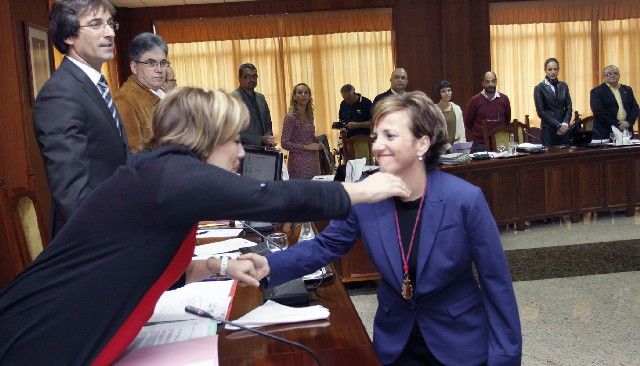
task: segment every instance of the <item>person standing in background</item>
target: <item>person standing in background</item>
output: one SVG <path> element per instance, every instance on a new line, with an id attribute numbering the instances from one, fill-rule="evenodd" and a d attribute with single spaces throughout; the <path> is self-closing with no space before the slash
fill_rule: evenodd
<path id="1" fill-rule="evenodd" d="M 593 128 L 595 132 L 594 139 L 607 139 L 612 132 L 611 126 L 616 127 L 621 130 L 627 130 L 633 133 L 633 126 L 639 115 L 639 107 L 634 95 L 631 87 L 619 83 L 620 77 L 620 70 L 614 65 L 610 65 L 605 68 L 603 72 L 605 79 L 603 83 L 591 90 L 590 95 L 590 105 L 595 118 Z"/>
<path id="2" fill-rule="evenodd" d="M 238 72 L 239 87 L 232 93 L 240 97 L 250 112 L 250 120 L 248 128 L 241 135 L 242 145 L 274 147 L 276 145 L 272 130 L 272 122 L 268 105 L 263 94 L 255 91 L 258 79 L 257 69 L 253 64 L 248 63 L 240 65 Z"/>
<path id="3" fill-rule="evenodd" d="M 541 120 L 542 145 L 549 146 L 565 145 L 569 144 L 570 137 L 568 133 L 572 112 L 572 100 L 569 91 L 568 85 L 564 82 L 558 80 L 558 74 L 560 69 L 558 60 L 554 58 L 550 58 L 545 61 L 544 67 L 546 75 L 544 80 L 534 88 L 534 100 L 537 114 Z"/>
<path id="4" fill-rule="evenodd" d="M 465 129 L 462 111 L 460 107 L 451 101 L 452 95 L 452 86 L 449 81 L 443 80 L 436 86 L 436 94 L 439 99 L 437 105 L 442 112 L 446 122 L 449 139 L 449 144 L 466 142 Z"/>
<path id="5" fill-rule="evenodd" d="M 169 92 L 177 87 L 177 80 L 173 68 L 169 65 L 166 70 L 166 76 L 165 81 L 162 86 L 162 90 L 166 93 L 165 94 Z"/>
<path id="6" fill-rule="evenodd" d="M 152 33 L 146 32 L 138 35 L 132 40 L 129 51 L 130 67 L 132 74 L 115 94 L 114 101 L 121 115 L 129 140 L 129 146 L 132 152 L 138 152 L 152 135 L 151 126 L 151 116 L 154 108 L 165 95 L 161 88 L 166 81 L 166 70 L 171 63 L 167 60 L 168 47 L 165 41 L 160 37 Z"/>
<path id="7" fill-rule="evenodd" d="M 294 86 L 291 97 L 289 110 L 283 121 L 282 142 L 282 147 L 289 151 L 288 162 L 289 177 L 293 179 L 310 179 L 319 174 L 319 158 L 318 151 L 323 148 L 315 136 L 314 113 L 313 101 L 310 88 L 304 83 L 300 83 Z"/>
<path id="8" fill-rule="evenodd" d="M 466 127 L 470 132 L 473 143 L 472 148 L 472 152 L 485 151 L 483 126 L 486 126 L 488 131 L 497 127 L 510 125 L 511 117 L 511 111 L 510 102 L 508 98 L 505 94 L 497 92 L 497 75 L 492 71 L 488 71 L 484 73 L 482 82 L 483 90 L 479 93 L 472 97 L 467 106 L 464 121 Z"/>
<path id="9" fill-rule="evenodd" d="M 390 81 L 391 87 L 386 91 L 376 96 L 373 101 L 373 107 L 378 102 L 388 96 L 393 95 L 401 95 L 406 92 L 406 88 L 408 84 L 408 75 L 406 71 L 402 68 L 395 68 L 390 77 Z"/>
<path id="10" fill-rule="evenodd" d="M 346 123 L 346 134 L 345 138 L 348 138 L 359 135 L 370 135 L 371 132 L 370 123 L 372 108 L 372 102 L 367 98 L 356 92 L 354 86 L 350 84 L 346 84 L 340 90 L 343 100 L 340 104 L 339 109 L 339 121 L 345 123 Z"/>
<path id="11" fill-rule="evenodd" d="M 126 163 L 129 154 L 126 133 L 114 103 L 106 80 L 100 71 L 103 64 L 114 57 L 114 36 L 120 25 L 112 20 L 116 10 L 108 0 L 58 0 L 52 5 L 49 17 L 49 34 L 56 49 L 65 55 L 60 66 L 52 75 L 39 92 L 34 107 L 33 116 L 34 130 L 43 159 L 53 203 L 51 235 L 55 237 L 86 197 L 101 183 L 112 175 L 118 167 Z"/>

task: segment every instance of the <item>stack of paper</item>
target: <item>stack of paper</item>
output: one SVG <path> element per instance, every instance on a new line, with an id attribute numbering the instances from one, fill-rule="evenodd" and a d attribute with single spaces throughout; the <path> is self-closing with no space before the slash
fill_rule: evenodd
<path id="1" fill-rule="evenodd" d="M 196 259 L 206 259 L 217 254 L 232 252 L 237 251 L 241 248 L 255 246 L 257 243 L 241 238 L 234 238 L 218 242 L 200 245 L 196 246 L 194 252 Z"/>
<path id="2" fill-rule="evenodd" d="M 210 281 L 204 282 L 191 283 L 181 288 L 163 293 L 156 305 L 152 316 L 149 322 L 175 321 L 181 320 L 198 319 L 198 317 L 185 312 L 185 306 L 189 305 L 197 307 L 209 312 L 213 315 L 220 318 L 225 319 L 232 299 L 235 288 L 235 281 Z"/>
<path id="3" fill-rule="evenodd" d="M 327 319 L 330 314 L 328 309 L 320 305 L 299 308 L 286 306 L 270 300 L 259 307 L 253 310 L 242 317 L 233 322 L 247 327 L 252 328 L 275 324 L 291 323 L 300 322 L 323 319 Z M 226 325 L 226 329 L 236 330 L 240 328 L 234 326 Z"/>

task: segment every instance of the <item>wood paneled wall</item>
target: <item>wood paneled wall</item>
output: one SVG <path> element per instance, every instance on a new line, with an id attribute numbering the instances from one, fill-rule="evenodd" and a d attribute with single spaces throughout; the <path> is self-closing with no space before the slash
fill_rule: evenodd
<path id="1" fill-rule="evenodd" d="M 39 26 L 47 27 L 48 11 L 48 0 L 10 0 L 0 2 L 0 64 L 4 71 L 0 80 L 0 188 L 9 196 L 13 190 L 22 188 L 35 193 L 40 205 L 46 208 L 50 206 L 49 192 L 40 155 L 33 132 L 32 112 L 24 30 L 24 22 L 28 21 Z M 22 270 L 22 258 L 15 257 L 18 251 L 13 225 L 0 215 L 0 288 Z M 48 221 L 49 210 L 43 214 Z"/>
<path id="2" fill-rule="evenodd" d="M 119 52 L 119 64 L 120 80 L 126 80 L 129 74 L 127 54 L 130 40 L 139 33 L 153 30 L 153 21 L 158 20 L 207 17 L 221 17 L 355 9 L 387 7 L 393 9 L 393 24 L 396 66 L 407 69 L 410 90 L 421 90 L 433 97 L 433 90 L 437 82 L 444 79 L 451 81 L 454 87 L 454 102 L 464 107 L 469 99 L 480 90 L 482 73 L 490 68 L 488 0 L 310 0 L 306 1 L 292 0 L 278 0 L 216 4 L 124 9 L 119 9 L 116 18 L 122 25 L 116 39 Z"/>

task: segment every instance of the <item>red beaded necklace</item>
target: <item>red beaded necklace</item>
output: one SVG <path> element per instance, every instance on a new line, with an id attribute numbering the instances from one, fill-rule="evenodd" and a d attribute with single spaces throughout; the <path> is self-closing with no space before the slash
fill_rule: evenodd
<path id="1" fill-rule="evenodd" d="M 395 221 L 397 232 L 398 242 L 402 261 L 403 277 L 404 277 L 401 290 L 402 296 L 406 301 L 413 297 L 413 286 L 409 277 L 409 261 L 418 225 L 420 220 L 425 198 L 427 193 L 427 184 L 425 181 L 425 186 L 423 194 L 421 198 L 417 214 L 415 220 L 408 249 L 406 253 L 403 248 L 399 222 L 397 212 L 397 208 L 394 200 L 394 209 Z"/>

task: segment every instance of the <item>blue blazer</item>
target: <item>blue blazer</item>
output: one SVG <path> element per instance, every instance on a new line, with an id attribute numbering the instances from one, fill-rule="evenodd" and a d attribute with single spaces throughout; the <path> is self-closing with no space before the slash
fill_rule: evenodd
<path id="1" fill-rule="evenodd" d="M 428 190 L 422 217 L 416 286 L 413 300 L 407 301 L 401 297 L 402 271 L 394 217 L 394 205 L 391 199 L 377 203 L 354 206 L 347 220 L 335 220 L 315 239 L 298 244 L 285 251 L 271 254 L 268 258 L 271 273 L 268 286 L 276 285 L 316 270 L 325 264 L 345 254 L 350 250 L 358 236 L 362 236 L 368 254 L 382 276 L 377 295 L 379 304 L 374 322 L 374 346 L 381 360 L 386 364 L 393 362 L 404 349 L 415 322 L 419 326 L 425 342 L 435 357 L 445 365 L 476 365 L 486 362 L 490 365 L 519 365 L 521 360 L 521 334 L 518 310 L 510 276 L 496 224 L 480 189 L 452 175 L 433 169 L 428 174 Z M 479 284 L 473 276 L 472 265 L 477 269 Z"/>

